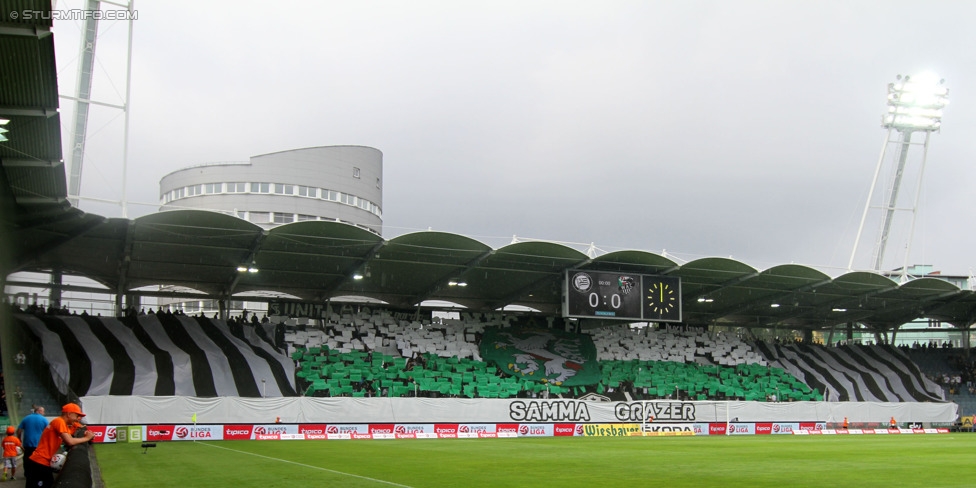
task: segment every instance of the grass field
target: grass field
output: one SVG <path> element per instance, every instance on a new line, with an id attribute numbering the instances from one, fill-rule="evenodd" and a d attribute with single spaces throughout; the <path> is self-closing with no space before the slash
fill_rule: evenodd
<path id="1" fill-rule="evenodd" d="M 940 435 L 748 436 L 721 436 L 646 438 L 555 437 L 545 438 L 336 441 L 232 441 L 159 443 L 145 455 L 138 444 L 97 445 L 96 454 L 106 487 L 285 487 L 308 486 L 378 487 L 507 487 L 574 486 L 761 487 L 765 486 L 970 487 L 976 484 L 976 434 L 944 434 Z"/>

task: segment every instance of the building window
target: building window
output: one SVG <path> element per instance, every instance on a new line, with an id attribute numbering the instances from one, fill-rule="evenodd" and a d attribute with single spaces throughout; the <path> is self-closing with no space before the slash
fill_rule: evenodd
<path id="1" fill-rule="evenodd" d="M 270 183 L 251 183 L 251 190 L 250 188 L 251 193 L 270 193 Z"/>
<path id="2" fill-rule="evenodd" d="M 339 201 L 339 193 L 335 191 L 325 189 L 321 189 L 321 198 L 326 200 L 333 201 Z"/>
<path id="3" fill-rule="evenodd" d="M 302 186 L 298 186 L 297 191 L 299 196 L 307 197 L 316 198 L 317 196 L 318 189 L 313 187 Z"/>
<path id="4" fill-rule="evenodd" d="M 377 189 L 381 189 L 381 180 L 382 179 L 378 178 L 376 180 L 376 187 Z"/>
<path id="5" fill-rule="evenodd" d="M 294 222 L 295 220 L 294 214 L 290 214 L 274 212 L 273 215 L 273 222 L 277 224 L 282 224 Z"/>
<path id="6" fill-rule="evenodd" d="M 242 193 L 246 192 L 246 183 L 242 182 L 230 182 L 226 184 L 228 193 Z"/>
<path id="7" fill-rule="evenodd" d="M 236 211 L 236 216 L 241 219 L 246 220 L 248 220 L 248 212 L 244 211 Z"/>
<path id="8" fill-rule="evenodd" d="M 297 219 L 299 222 L 304 221 L 313 221 L 317 220 L 317 217 L 313 215 L 302 214 L 298 214 Z"/>
<path id="9" fill-rule="evenodd" d="M 354 167 L 353 170 L 353 177 L 358 179 L 359 177 L 360 179 L 361 173 L 360 168 L 356 167 Z"/>
<path id="10" fill-rule="evenodd" d="M 355 206 L 358 198 L 353 195 L 346 194 L 341 192 L 340 197 L 340 202 L 344 204 Z"/>
<path id="11" fill-rule="evenodd" d="M 207 194 L 214 194 L 222 192 L 223 184 L 221 183 L 211 183 L 204 185 L 204 192 Z"/>
<path id="12" fill-rule="evenodd" d="M 266 224 L 270 222 L 270 214 L 266 212 L 248 212 L 248 220 L 253 223 L 260 224 Z"/>
<path id="13" fill-rule="evenodd" d="M 274 184 L 274 193 L 279 194 L 284 194 L 289 195 L 294 194 L 294 185 L 280 184 Z"/>

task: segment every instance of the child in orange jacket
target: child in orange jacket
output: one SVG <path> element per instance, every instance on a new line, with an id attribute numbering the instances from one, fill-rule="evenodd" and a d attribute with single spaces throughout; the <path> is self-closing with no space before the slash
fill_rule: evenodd
<path id="1" fill-rule="evenodd" d="M 15 479 L 15 475 L 18 452 L 18 448 L 22 446 L 20 439 L 14 435 L 16 431 L 13 426 L 8 426 L 6 430 L 6 437 L 2 440 L 3 452 L 3 465 L 4 469 L 2 477 L 3 481 Z"/>

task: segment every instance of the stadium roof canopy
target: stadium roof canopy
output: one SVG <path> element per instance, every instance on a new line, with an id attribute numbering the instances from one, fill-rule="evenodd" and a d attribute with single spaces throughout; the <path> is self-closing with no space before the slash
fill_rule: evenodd
<path id="1" fill-rule="evenodd" d="M 876 273 L 853 272 L 832 278 L 813 268 L 795 264 L 781 265 L 760 271 L 741 262 L 724 258 L 704 258 L 680 265 L 661 255 L 640 251 L 620 251 L 593 258 L 564 245 L 545 242 L 520 242 L 496 249 L 458 234 L 428 231 L 409 234 L 386 240 L 365 230 L 342 223 L 320 221 L 298 222 L 266 230 L 236 217 L 204 211 L 184 210 L 152 214 L 135 219 L 108 219 L 69 211 L 68 218 L 42 220 L 15 232 L 20 252 L 11 271 L 57 271 L 84 276 L 103 284 L 110 293 L 123 293 L 156 284 L 193 288 L 208 297 L 227 297 L 262 291 L 283 293 L 318 303 L 337 296 L 366 296 L 396 307 L 414 307 L 427 300 L 451 301 L 474 310 L 494 310 L 517 304 L 553 314 L 560 314 L 563 284 L 568 268 L 681 277 L 684 319 L 687 324 L 820 329 L 854 321 L 882 330 L 925 317 L 969 327 L 976 311 L 976 295 L 937 278 L 920 278 L 901 284 Z M 240 272 L 238 268 L 257 268 L 258 272 Z"/>
<path id="2" fill-rule="evenodd" d="M 680 265 L 663 256 L 636 250 L 615 252 L 592 258 L 567 246 L 545 242 L 520 242 L 496 249 L 464 236 L 440 232 L 419 232 L 386 240 L 360 228 L 335 222 L 298 222 L 266 230 L 238 218 L 204 211 L 171 211 L 129 220 L 91 215 L 69 206 L 62 160 L 56 72 L 50 19 L 15 20 L 0 11 L 0 45 L 4 46 L 0 72 L 5 74 L 0 89 L 0 118 L 7 119 L 8 141 L 0 143 L 0 278 L 17 271 L 60 272 L 85 276 L 104 285 L 107 293 L 148 293 L 146 286 L 172 285 L 200 291 L 195 296 L 221 298 L 262 291 L 277 292 L 316 302 L 349 295 L 371 297 L 397 307 L 412 307 L 429 300 L 451 301 L 474 310 L 494 310 L 515 304 L 555 314 L 561 311 L 562 288 L 567 268 L 681 277 L 684 322 L 693 325 L 727 325 L 819 329 L 856 321 L 882 331 L 924 317 L 968 328 L 976 319 L 976 295 L 940 279 L 920 278 L 901 285 L 877 273 L 853 272 L 832 278 L 810 267 L 789 264 L 760 271 L 733 259 L 705 258 Z M 50 10 L 49 2 L 40 2 L 36 10 Z M 259 269 L 256 273 L 237 271 L 241 267 Z"/>

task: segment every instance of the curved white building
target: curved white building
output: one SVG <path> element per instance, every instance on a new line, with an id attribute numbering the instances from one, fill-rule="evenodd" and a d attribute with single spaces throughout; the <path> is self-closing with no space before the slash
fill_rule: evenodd
<path id="1" fill-rule="evenodd" d="M 318 220 L 340 221 L 359 226 L 377 234 L 382 235 L 382 153 L 374 148 L 362 146 L 326 146 L 290 150 L 251 157 L 250 162 L 214 163 L 184 168 L 165 175 L 160 182 L 161 210 L 191 208 L 232 214 L 266 228 L 297 221 Z"/>

